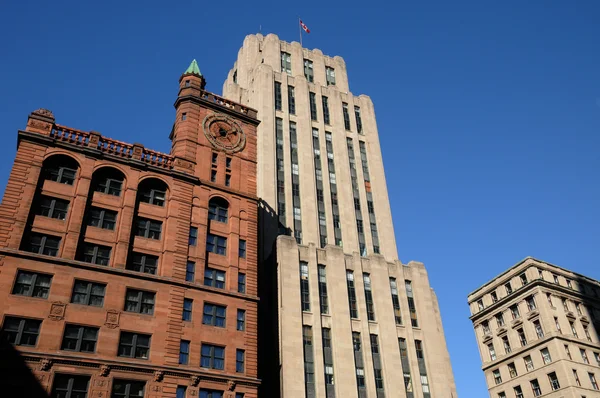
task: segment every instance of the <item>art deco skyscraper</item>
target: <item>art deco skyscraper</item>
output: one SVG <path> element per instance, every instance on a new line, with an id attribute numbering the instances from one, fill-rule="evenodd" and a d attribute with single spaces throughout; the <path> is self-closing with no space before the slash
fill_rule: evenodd
<path id="1" fill-rule="evenodd" d="M 301 397 L 456 397 L 455 387 L 436 297 L 430 286 L 423 263 L 402 264 L 398 258 L 373 103 L 367 95 L 355 96 L 350 92 L 345 62 L 342 58 L 325 56 L 321 51 L 302 48 L 299 43 L 288 43 L 271 34 L 265 37 L 259 34 L 247 36 L 223 87 L 225 97 L 257 109 L 259 119 L 257 153 L 258 158 L 257 193 L 263 201 L 259 209 L 259 288 L 261 300 L 259 311 L 259 370 L 267 396 Z"/>

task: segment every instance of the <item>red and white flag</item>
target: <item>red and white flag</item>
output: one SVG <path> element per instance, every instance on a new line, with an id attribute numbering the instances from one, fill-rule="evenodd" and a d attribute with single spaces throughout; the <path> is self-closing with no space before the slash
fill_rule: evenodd
<path id="1" fill-rule="evenodd" d="M 310 31 L 308 27 L 301 21 L 303 20 L 300 20 L 300 24 L 302 28 L 306 33 L 310 33 Z"/>

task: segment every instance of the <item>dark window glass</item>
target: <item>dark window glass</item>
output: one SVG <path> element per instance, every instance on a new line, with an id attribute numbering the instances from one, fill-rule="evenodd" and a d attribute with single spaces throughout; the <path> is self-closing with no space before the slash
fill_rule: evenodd
<path id="1" fill-rule="evenodd" d="M 199 394 L 199 398 L 223 398 L 223 393 L 222 391 L 210 390 L 200 389 Z"/>
<path id="2" fill-rule="evenodd" d="M 246 275 L 243 273 L 238 273 L 238 292 L 241 293 L 246 293 Z"/>
<path id="3" fill-rule="evenodd" d="M 206 248 L 207 252 L 215 253 L 221 255 L 226 255 L 227 245 L 227 238 L 215 235 L 209 233 L 207 236 L 207 241 Z"/>
<path id="4" fill-rule="evenodd" d="M 153 314 L 155 299 L 155 293 L 151 292 L 133 289 L 127 289 L 125 301 L 125 306 L 124 310 L 128 312 L 134 312 L 142 314 L 147 314 L 151 315 Z"/>
<path id="5" fill-rule="evenodd" d="M 131 262 L 127 265 L 127 269 L 139 272 L 147 273 L 152 274 L 156 274 L 157 269 L 158 257 L 150 255 L 138 253 L 133 252 L 131 258 Z"/>
<path id="6" fill-rule="evenodd" d="M 384 387 L 383 382 L 383 378 L 381 369 L 374 369 L 375 379 L 376 388 L 379 390 L 383 389 Z"/>
<path id="7" fill-rule="evenodd" d="M 317 120 L 317 114 L 316 97 L 315 93 L 310 92 L 309 94 L 310 106 L 311 120 Z"/>
<path id="8" fill-rule="evenodd" d="M 290 114 L 295 114 L 295 90 L 293 86 L 288 86 L 288 109 Z"/>
<path id="9" fill-rule="evenodd" d="M 350 314 L 351 318 L 358 318 L 358 310 L 355 290 L 354 283 L 354 275 L 352 271 L 347 271 L 347 285 L 348 295 Z"/>
<path id="10" fill-rule="evenodd" d="M 230 186 L 231 179 L 231 175 L 230 174 L 226 174 L 225 179 L 225 186 Z"/>
<path id="11" fill-rule="evenodd" d="M 239 310 L 238 308 L 237 313 L 237 330 L 240 331 L 244 331 L 245 329 L 245 317 L 246 311 L 244 310 Z"/>
<path id="12" fill-rule="evenodd" d="M 7 341 L 12 344 L 18 346 L 36 346 L 40 328 L 42 321 L 33 319 L 13 317 L 8 316 L 4 319 L 4 323 L 0 334 L 3 340 Z"/>
<path id="13" fill-rule="evenodd" d="M 126 398 L 143 397 L 145 388 L 145 382 L 128 380 L 123 380 L 115 379 L 113 382 L 111 398 Z"/>
<path id="14" fill-rule="evenodd" d="M 416 354 L 418 359 L 424 359 L 424 357 L 422 343 L 420 340 L 415 340 L 415 344 Z"/>
<path id="15" fill-rule="evenodd" d="M 187 391 L 187 387 L 185 386 L 178 386 L 176 392 L 176 398 L 186 398 Z"/>
<path id="16" fill-rule="evenodd" d="M 95 185 L 94 190 L 98 192 L 115 196 L 120 196 L 122 188 L 123 178 L 118 171 L 110 169 L 105 169 L 98 172 L 96 176 L 94 176 L 95 181 Z"/>
<path id="17" fill-rule="evenodd" d="M 371 284 L 370 275 L 366 273 L 363 273 L 363 279 L 365 292 L 365 296 L 367 311 L 368 321 L 375 321 L 374 305 L 371 288 Z"/>
<path id="18" fill-rule="evenodd" d="M 94 353 L 95 351 L 98 334 L 99 329 L 94 327 L 66 324 L 61 349 L 61 350 L 65 350 L 81 352 Z"/>
<path id="19" fill-rule="evenodd" d="M 57 256 L 61 238 L 48 235 L 33 233 L 35 234 L 31 234 L 27 247 L 27 251 L 34 253 L 47 255 L 52 256 Z"/>
<path id="20" fill-rule="evenodd" d="M 217 176 L 217 170 L 213 170 L 215 169 L 211 170 L 211 182 L 216 182 Z"/>
<path id="21" fill-rule="evenodd" d="M 184 298 L 183 311 L 182 320 L 187 321 L 191 321 L 192 319 L 193 300 L 188 298 Z"/>
<path id="22" fill-rule="evenodd" d="M 195 263 L 191 261 L 188 261 L 186 265 L 186 281 L 193 282 L 194 282 L 195 278 Z"/>
<path id="23" fill-rule="evenodd" d="M 324 123 L 328 125 L 330 124 L 330 119 L 328 103 L 328 98 L 324 96 L 322 97 L 323 113 Z"/>
<path id="24" fill-rule="evenodd" d="M 162 222 L 154 220 L 139 217 L 136 222 L 135 235 L 146 238 L 159 240 L 161 236 Z"/>
<path id="25" fill-rule="evenodd" d="M 360 134 L 362 134 L 362 121 L 361 117 L 360 108 L 357 106 L 354 107 L 355 112 L 355 116 L 357 127 L 357 132 Z"/>
<path id="26" fill-rule="evenodd" d="M 195 246 L 197 245 L 198 229 L 197 227 L 190 227 L 189 238 L 189 245 L 191 246 Z"/>
<path id="27" fill-rule="evenodd" d="M 214 198 L 209 201 L 209 219 L 225 223 L 228 221 L 228 203 L 224 200 L 220 198 Z"/>
<path id="28" fill-rule="evenodd" d="M 240 239 L 239 244 L 239 257 L 242 258 L 246 258 L 246 240 L 244 240 Z"/>
<path id="29" fill-rule="evenodd" d="M 183 364 L 187 365 L 189 361 L 190 343 L 190 341 L 185 340 L 181 340 L 180 343 L 179 364 Z"/>
<path id="30" fill-rule="evenodd" d="M 373 334 L 370 335 L 371 350 L 372 354 L 377 354 L 379 353 L 378 336 Z"/>
<path id="31" fill-rule="evenodd" d="M 224 347 L 207 344 L 202 344 L 201 351 L 201 362 L 200 366 L 205 368 L 209 368 L 223 370 L 224 368 L 224 357 L 225 349 Z"/>
<path id="32" fill-rule="evenodd" d="M 244 364 L 245 360 L 245 351 L 237 348 L 236 353 L 236 372 L 243 373 L 245 368 Z"/>
<path id="33" fill-rule="evenodd" d="M 24 271 L 18 270 L 17 277 L 13 289 L 12 294 L 46 299 L 48 297 L 52 279 L 52 275 Z"/>
<path id="34" fill-rule="evenodd" d="M 300 276 L 301 298 L 301 303 L 302 311 L 310 311 L 310 303 L 309 284 L 308 263 L 301 261 L 300 264 Z"/>
<path id="35" fill-rule="evenodd" d="M 210 268 L 206 267 L 204 275 L 204 285 L 209 286 L 216 287 L 222 289 L 225 287 L 225 272 L 223 271 Z"/>
<path id="36" fill-rule="evenodd" d="M 277 110 L 281 110 L 282 108 L 282 100 L 281 83 L 279 82 L 275 82 L 274 91 L 275 89 L 275 109 Z"/>
<path id="37" fill-rule="evenodd" d="M 88 390 L 90 378 L 89 376 L 72 375 L 60 374 L 56 374 L 54 378 L 51 398 L 88 398 Z"/>
<path id="38" fill-rule="evenodd" d="M 226 168 L 229 169 L 231 168 L 232 158 L 230 157 L 226 157 Z"/>
<path id="39" fill-rule="evenodd" d="M 118 356 L 142 359 L 148 359 L 149 355 L 151 335 L 128 332 L 121 332 L 118 352 Z"/>
<path id="40" fill-rule="evenodd" d="M 225 328 L 226 312 L 226 308 L 227 307 L 213 304 L 205 303 L 203 313 L 203 324 L 210 325 Z"/>
<path id="41" fill-rule="evenodd" d="M 89 281 L 75 280 L 71 299 L 71 303 L 94 306 L 101 307 L 103 306 L 103 301 L 105 294 L 106 284 L 91 282 Z"/>
<path id="42" fill-rule="evenodd" d="M 51 218 L 62 220 L 65 220 L 69 205 L 69 201 L 64 200 L 45 196 L 42 196 L 40 202 L 39 206 L 36 210 L 36 214 Z"/>
<path id="43" fill-rule="evenodd" d="M 320 310 L 321 314 L 328 314 L 328 293 L 327 289 L 326 270 L 325 266 L 318 264 L 318 281 L 320 305 Z"/>
<path id="44" fill-rule="evenodd" d="M 150 187 L 145 184 L 141 191 L 140 200 L 141 202 L 148 203 L 154 205 L 163 207 L 165 203 L 166 189 L 163 189 Z"/>
<path id="45" fill-rule="evenodd" d="M 59 156 L 55 159 L 50 159 L 48 164 L 44 165 L 44 173 L 45 179 L 68 185 L 73 185 L 76 174 L 77 168 L 76 163 L 71 159 L 64 159 L 65 163 L 70 163 L 67 165 L 61 165 L 62 161 Z"/>
<path id="46" fill-rule="evenodd" d="M 313 62 L 310 60 L 304 59 L 304 73 L 306 78 L 309 83 L 313 83 L 314 81 Z"/>
<path id="47" fill-rule="evenodd" d="M 117 212 L 99 208 L 92 207 L 89 214 L 88 221 L 88 225 L 96 227 L 110 230 L 114 230 L 116 224 Z"/>
<path id="48" fill-rule="evenodd" d="M 343 104 L 343 116 L 345 128 L 347 130 L 351 130 L 349 114 L 348 109 L 348 104 L 344 103 Z"/>
<path id="49" fill-rule="evenodd" d="M 98 245 L 90 243 L 84 243 L 82 251 L 82 255 L 81 260 L 90 263 L 100 265 L 108 265 L 110 260 L 111 249 L 110 247 Z"/>

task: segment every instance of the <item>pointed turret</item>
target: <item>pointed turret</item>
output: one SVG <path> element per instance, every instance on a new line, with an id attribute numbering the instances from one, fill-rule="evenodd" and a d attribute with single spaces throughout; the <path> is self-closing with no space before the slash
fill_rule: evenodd
<path id="1" fill-rule="evenodd" d="M 204 90 L 206 82 L 201 72 L 196 59 L 193 59 L 189 66 L 182 75 L 179 80 L 180 84 L 180 88 L 191 87 L 195 86 L 201 88 L 199 89 Z"/>
<path id="2" fill-rule="evenodd" d="M 196 59 L 193 59 L 191 63 L 187 69 L 184 73 L 185 74 L 195 74 L 201 76 L 202 76 L 202 73 L 201 73 L 197 63 Z"/>

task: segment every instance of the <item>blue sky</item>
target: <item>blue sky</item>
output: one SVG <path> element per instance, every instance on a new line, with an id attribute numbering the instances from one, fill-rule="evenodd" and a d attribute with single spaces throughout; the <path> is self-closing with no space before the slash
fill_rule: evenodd
<path id="1" fill-rule="evenodd" d="M 17 129 L 24 128 L 28 113 L 42 106 L 53 110 L 58 122 L 168 152 L 178 77 L 195 57 L 213 92 L 219 92 L 246 33 L 275 33 L 287 41 L 298 40 L 298 14 L 312 31 L 304 37 L 304 46 L 345 58 L 353 94 L 367 93 L 375 104 L 400 259 L 424 261 L 438 296 L 460 398 L 486 397 L 486 389 L 466 301 L 466 294 L 526 256 L 533 256 L 599 279 L 600 237 L 600 7 L 599 1 L 483 1 L 371 2 L 341 1 L 288 4 L 284 2 L 148 2 L 121 1 L 79 2 L 4 1 L 0 7 L 0 116 L 5 144 L 0 147 L 0 186 L 5 186 L 15 152 Z"/>

